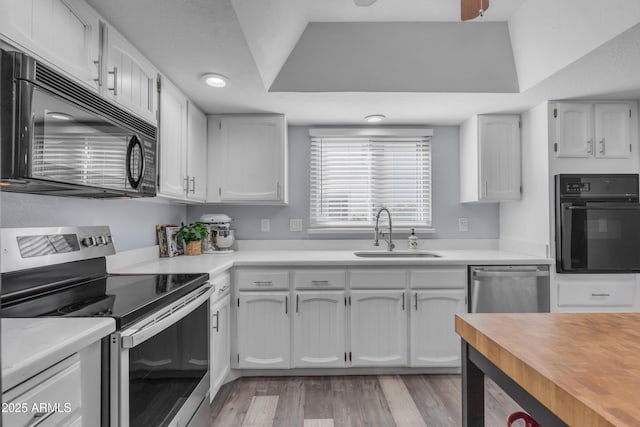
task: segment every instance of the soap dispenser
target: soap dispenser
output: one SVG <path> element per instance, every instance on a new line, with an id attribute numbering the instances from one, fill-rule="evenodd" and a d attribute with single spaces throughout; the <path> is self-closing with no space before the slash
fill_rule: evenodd
<path id="1" fill-rule="evenodd" d="M 418 247 L 418 239 L 416 235 L 415 236 L 415 231 L 412 227 L 411 232 L 411 233 L 408 238 L 408 245 L 409 249 L 417 249 Z"/>

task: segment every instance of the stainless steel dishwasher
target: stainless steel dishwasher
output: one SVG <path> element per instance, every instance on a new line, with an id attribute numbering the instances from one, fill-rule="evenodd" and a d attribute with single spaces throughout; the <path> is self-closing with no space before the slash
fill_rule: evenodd
<path id="1" fill-rule="evenodd" d="M 473 313 L 516 313 L 539 312 L 549 312 L 550 302 L 549 268 L 545 265 L 512 265 L 508 266 L 469 266 L 469 294 L 470 298 L 469 311 Z"/>

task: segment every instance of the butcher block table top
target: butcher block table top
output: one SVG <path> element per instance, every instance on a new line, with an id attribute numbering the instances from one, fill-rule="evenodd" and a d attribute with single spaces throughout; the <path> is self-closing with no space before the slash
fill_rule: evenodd
<path id="1" fill-rule="evenodd" d="M 571 426 L 640 426 L 640 313 L 532 313 L 528 314 L 459 314 L 455 320 L 455 330 L 463 339 L 567 424 Z"/>

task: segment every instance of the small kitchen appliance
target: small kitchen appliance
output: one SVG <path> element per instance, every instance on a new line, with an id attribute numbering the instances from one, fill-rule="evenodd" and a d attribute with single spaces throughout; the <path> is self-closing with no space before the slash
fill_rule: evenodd
<path id="1" fill-rule="evenodd" d="M 234 242 L 234 230 L 230 228 L 231 218 L 224 214 L 206 214 L 201 216 L 200 221 L 204 223 L 208 230 L 208 234 L 203 245 L 203 253 L 232 253 L 233 251 L 232 247 Z"/>
<path id="2" fill-rule="evenodd" d="M 112 317 L 116 322 L 116 331 L 102 341 L 101 422 L 102 427 L 127 427 L 157 425 L 205 426 L 208 420 L 210 375 L 209 368 L 209 299 L 215 290 L 208 282 L 209 274 L 109 274 L 106 270 L 106 256 L 115 253 L 109 226 L 82 227 L 0 228 L 0 243 L 3 250 L 1 267 L 2 293 L 0 301 L 0 317 Z"/>
<path id="3" fill-rule="evenodd" d="M 96 198 L 131 197 L 152 197 L 156 195 L 156 142 L 157 127 L 128 112 L 83 86 L 78 84 L 26 54 L 0 50 L 0 149 L 2 153 L 0 160 L 0 177 L 3 191 Z"/>

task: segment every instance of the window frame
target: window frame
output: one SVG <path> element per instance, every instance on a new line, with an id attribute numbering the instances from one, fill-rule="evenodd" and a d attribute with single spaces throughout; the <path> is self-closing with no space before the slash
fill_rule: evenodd
<path id="1" fill-rule="evenodd" d="M 433 224 L 433 184 L 432 179 L 433 163 L 431 146 L 433 133 L 432 128 L 313 128 L 309 130 L 310 139 L 309 174 L 309 223 L 308 234 L 339 234 L 370 233 L 373 226 L 370 222 L 360 225 L 351 225 L 323 224 L 314 219 L 314 192 L 312 187 L 314 182 L 314 172 L 312 164 L 314 158 L 312 145 L 315 139 L 325 138 L 336 139 L 340 138 L 369 140 L 382 139 L 421 139 L 426 140 L 428 147 L 428 170 L 427 174 L 428 188 L 427 192 L 428 216 L 429 223 L 417 223 L 409 225 L 405 222 L 401 225 L 393 227 L 394 231 L 409 231 L 413 229 L 420 233 L 436 233 Z M 381 224 L 386 224 L 386 217 L 381 217 Z"/>

